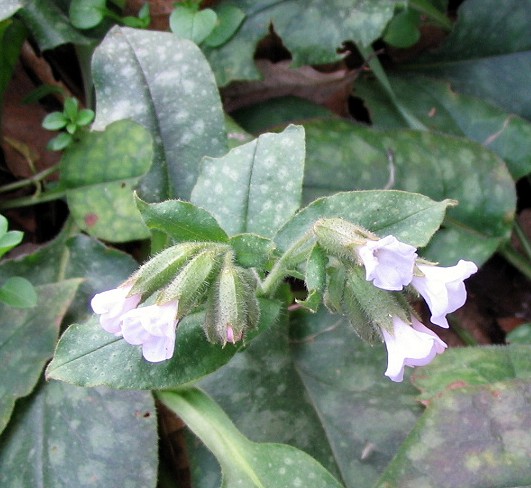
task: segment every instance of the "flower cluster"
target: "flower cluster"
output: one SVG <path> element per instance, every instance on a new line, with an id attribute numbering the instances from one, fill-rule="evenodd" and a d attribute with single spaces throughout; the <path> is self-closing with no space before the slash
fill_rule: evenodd
<path id="1" fill-rule="evenodd" d="M 370 340 L 375 336 L 382 337 L 388 350 L 388 368 L 385 374 L 394 381 L 402 381 L 405 366 L 413 367 L 427 364 L 438 354 L 442 353 L 447 346 L 436 334 L 422 324 L 414 315 L 406 300 L 398 292 L 407 287 L 413 289 L 424 298 L 431 312 L 431 322 L 444 328 L 449 327 L 446 315 L 456 310 L 466 302 L 465 280 L 477 271 L 476 264 L 461 259 L 456 266 L 440 267 L 419 258 L 415 247 L 399 241 L 393 234 L 380 238 L 360 227 L 342 219 L 332 218 L 317 220 L 313 229 L 319 245 L 336 258 L 344 272 L 334 274 L 330 281 L 325 302 L 330 309 L 347 315 L 361 337 Z M 367 288 L 367 283 L 374 285 Z"/>
<path id="2" fill-rule="evenodd" d="M 314 225 L 309 241 L 313 245 L 297 255 L 307 260 L 306 281 L 309 296 L 304 305 L 313 310 L 323 301 L 330 310 L 347 316 L 361 338 L 370 342 L 384 340 L 388 353 L 388 365 L 385 375 L 394 381 L 402 381 L 405 367 L 425 366 L 448 347 L 434 332 L 423 325 L 416 317 L 402 290 L 414 290 L 424 298 L 430 310 L 432 323 L 444 328 L 449 326 L 446 316 L 462 306 L 466 299 L 465 280 L 478 270 L 474 263 L 461 260 L 453 267 L 440 267 L 418 257 L 416 248 L 390 235 L 381 238 L 341 218 L 319 219 Z M 233 250 L 228 243 L 200 242 L 187 242 L 170 247 L 150 260 L 122 285 L 94 296 L 91 303 L 94 312 L 99 315 L 102 328 L 132 345 L 141 346 L 143 358 L 151 362 L 160 362 L 172 357 L 175 349 L 176 329 L 180 319 L 199 305 L 204 305 L 205 310 L 203 328 L 208 340 L 223 345 L 243 340 L 247 331 L 259 323 L 260 309 L 256 294 L 257 289 L 265 290 L 267 279 L 259 286 L 259 274 L 237 264 Z M 155 305 L 145 304 L 148 297 L 155 297 Z"/>
<path id="3" fill-rule="evenodd" d="M 431 312 L 431 322 L 444 328 L 448 327 L 446 315 L 460 308 L 466 302 L 466 292 L 464 281 L 477 271 L 477 266 L 472 262 L 460 260 L 456 266 L 444 268 L 418 259 L 415 247 L 398 241 L 394 236 L 387 236 L 378 240 L 370 240 L 357 248 L 357 254 L 366 271 L 366 279 L 382 290 L 397 291 L 410 284 L 425 300 Z M 422 324 L 413 315 L 410 326 L 398 317 L 393 317 L 393 327 L 391 331 L 381 329 L 388 352 L 388 367 L 385 374 L 394 381 L 402 381 L 405 366 L 415 367 L 428 364 L 436 355 L 442 353 L 447 346 L 436 334 Z"/>
<path id="4" fill-rule="evenodd" d="M 120 287 L 100 293 L 94 296 L 91 302 L 91 307 L 96 314 L 100 315 L 100 324 L 104 330 L 118 336 L 122 336 L 126 342 L 132 345 L 141 345 L 144 358 L 151 362 L 159 362 L 171 358 L 173 354 L 175 345 L 175 330 L 178 322 L 177 318 L 178 302 L 174 301 L 161 305 L 153 305 L 136 308 L 141 299 L 141 294 L 134 294 L 130 296 L 132 285 Z"/>
<path id="5" fill-rule="evenodd" d="M 203 303 L 206 309 L 203 327 L 208 340 L 224 345 L 228 342 L 234 344 L 243 339 L 247 330 L 256 326 L 260 314 L 256 292 L 256 281 L 253 273 L 235 264 L 233 251 L 225 244 L 202 242 L 179 243 L 163 251 L 147 262 L 121 286 L 95 295 L 91 302 L 92 309 L 99 317 L 100 324 L 104 330 L 124 339 L 129 344 L 141 347 L 143 357 L 150 362 L 160 362 L 171 358 L 174 354 L 176 338 L 176 328 L 181 318 Z"/>

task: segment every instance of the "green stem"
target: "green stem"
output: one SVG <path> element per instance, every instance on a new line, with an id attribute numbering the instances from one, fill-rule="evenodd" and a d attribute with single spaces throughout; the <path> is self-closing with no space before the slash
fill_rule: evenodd
<path id="1" fill-rule="evenodd" d="M 364 58 L 367 64 L 370 68 L 392 103 L 410 128 L 418 130 L 428 130 L 426 126 L 399 102 L 394 92 L 383 68 L 378 58 L 375 54 L 371 47 L 365 47 L 361 45 L 357 45 L 357 48 Z"/>
<path id="2" fill-rule="evenodd" d="M 66 277 L 66 273 L 67 269 L 70 259 L 70 252 L 69 247 L 65 245 L 61 254 L 60 257 L 57 274 L 57 282 L 63 281 Z M 71 237 L 78 233 L 79 233 L 79 229 L 71 216 L 69 216 L 63 228 L 62 234 L 64 235 L 65 242 Z"/>
<path id="3" fill-rule="evenodd" d="M 531 244 L 526 234 L 522 228 L 517 220 L 515 220 L 514 227 L 514 229 L 515 233 L 520 241 L 523 248 L 529 259 L 531 260 Z"/>
<path id="4" fill-rule="evenodd" d="M 457 322 L 453 317 L 447 316 L 450 323 L 451 328 L 466 346 L 477 346 L 478 342 L 470 332 L 466 329 L 460 326 Z"/>
<path id="5" fill-rule="evenodd" d="M 40 172 L 28 178 L 12 183 L 4 185 L 0 187 L 0 193 L 4 193 L 12 191 L 32 185 L 38 185 L 43 179 L 59 170 L 59 164 L 57 164 Z"/>
<path id="6" fill-rule="evenodd" d="M 448 31 L 452 30 L 453 25 L 446 15 L 441 12 L 436 8 L 427 0 L 409 0 L 409 7 L 420 12 L 424 14 L 430 18 L 443 28 Z"/>
<path id="7" fill-rule="evenodd" d="M 510 243 L 506 243 L 506 244 L 499 248 L 498 251 L 505 259 L 515 267 L 523 274 L 531 280 L 531 261 L 518 252 L 512 247 Z"/>
<path id="8" fill-rule="evenodd" d="M 283 280 L 288 274 L 289 269 L 299 264 L 305 260 L 311 250 L 310 245 L 314 239 L 314 235 L 312 230 L 307 232 L 286 251 L 275 264 L 271 271 L 261 284 L 261 294 L 265 296 L 272 296 L 280 285 Z"/>
<path id="9" fill-rule="evenodd" d="M 5 209 L 23 207 L 34 205 L 51 201 L 59 199 L 66 195 L 66 191 L 60 190 L 55 190 L 36 196 L 23 197 L 7 201 L 0 204 L 0 209 Z"/>

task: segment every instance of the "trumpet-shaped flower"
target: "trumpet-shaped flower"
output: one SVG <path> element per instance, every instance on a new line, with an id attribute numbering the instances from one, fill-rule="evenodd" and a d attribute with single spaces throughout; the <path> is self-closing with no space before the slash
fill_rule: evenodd
<path id="1" fill-rule="evenodd" d="M 369 240 L 357 249 L 358 255 L 364 266 L 366 271 L 366 279 L 379 288 L 386 290 L 402 290 L 403 286 L 407 285 L 412 281 L 414 267 L 417 256 L 415 247 L 406 244 L 399 241 L 393 236 L 390 235 L 375 241 Z"/>
<path id="2" fill-rule="evenodd" d="M 423 274 L 423 276 L 414 276 L 411 283 L 427 302 L 431 312 L 431 322 L 445 328 L 448 328 L 448 322 L 445 315 L 458 309 L 465 303 L 467 294 L 463 281 L 477 271 L 477 266 L 470 261 L 460 260 L 457 265 L 450 267 L 440 267 L 428 264 L 418 264 L 418 268 Z"/>
<path id="3" fill-rule="evenodd" d="M 412 326 L 408 325 L 398 317 L 393 317 L 393 334 L 383 329 L 382 330 L 388 353 L 388 365 L 385 375 L 389 377 L 392 381 L 399 382 L 403 381 L 404 367 L 407 366 L 411 367 L 428 365 L 435 358 L 436 354 L 441 354 L 447 346 L 436 334 L 426 327 L 414 317 L 412 317 Z"/>
<path id="4" fill-rule="evenodd" d="M 178 301 L 174 301 L 161 305 L 152 305 L 131 310 L 122 317 L 122 331 L 124 340 L 130 344 L 142 346 L 142 353 L 145 359 L 150 362 L 158 362 L 163 361 L 172 357 L 174 352 L 175 344 L 175 335 L 176 327 L 178 322 L 176 318 L 178 307 Z"/>
<path id="5" fill-rule="evenodd" d="M 118 336 L 122 335 L 121 328 L 122 316 L 127 312 L 135 308 L 140 301 L 142 295 L 138 294 L 128 296 L 132 286 L 123 286 L 97 294 L 91 299 L 91 306 L 94 312 L 100 316 L 100 324 L 104 330 Z"/>

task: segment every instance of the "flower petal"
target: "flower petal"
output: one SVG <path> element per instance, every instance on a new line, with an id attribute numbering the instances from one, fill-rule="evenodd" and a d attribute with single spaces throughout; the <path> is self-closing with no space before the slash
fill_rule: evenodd
<path id="1" fill-rule="evenodd" d="M 169 337 L 163 336 L 153 336 L 142 345 L 142 354 L 145 359 L 150 362 L 160 362 L 169 359 L 173 356 L 175 345 L 175 333 L 174 335 Z"/>
<path id="2" fill-rule="evenodd" d="M 442 353 L 447 346 L 435 333 L 427 328 L 414 317 L 412 319 L 412 326 L 408 325 L 398 317 L 393 317 L 393 324 L 394 328 L 392 334 L 382 328 L 383 334 L 388 353 L 388 366 L 385 374 L 393 381 L 399 382 L 403 380 L 404 367 L 424 366 L 432 361 L 436 355 Z"/>
<path id="3" fill-rule="evenodd" d="M 366 270 L 366 279 L 373 282 L 374 285 L 382 289 L 395 291 L 400 290 L 412 280 L 415 261 L 417 257 L 416 250 L 414 247 L 399 241 L 393 236 L 388 236 L 376 241 L 368 241 L 357 249 L 358 255 Z"/>
<path id="4" fill-rule="evenodd" d="M 142 352 L 145 359 L 151 362 L 159 362 L 171 358 L 173 354 L 175 346 L 175 330 L 177 325 L 177 321 L 176 317 L 178 308 L 178 302 L 174 301 L 163 305 L 152 305 L 132 310 L 123 316 L 122 325 L 122 332 L 125 341 L 133 345 L 142 345 Z"/>
<path id="5" fill-rule="evenodd" d="M 122 316 L 127 312 L 135 308 L 141 300 L 141 294 L 136 294 L 132 296 L 127 296 L 132 287 L 130 285 L 109 290 L 95 295 L 91 301 L 91 306 L 94 312 L 100 316 L 100 324 L 104 330 L 117 336 L 121 335 L 121 326 Z"/>
<path id="6" fill-rule="evenodd" d="M 467 294 L 465 286 L 463 281 L 477 271 L 477 266 L 473 263 L 468 261 L 460 260 L 456 266 L 444 268 L 432 265 L 419 264 L 418 267 L 424 276 L 413 276 L 412 284 L 423 297 L 427 303 L 432 314 L 431 318 L 431 322 L 447 329 L 448 325 L 446 314 L 453 312 L 459 308 L 465 303 Z"/>

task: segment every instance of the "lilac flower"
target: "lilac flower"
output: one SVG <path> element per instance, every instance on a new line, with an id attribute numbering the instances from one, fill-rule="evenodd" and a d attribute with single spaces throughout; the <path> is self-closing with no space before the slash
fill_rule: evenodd
<path id="1" fill-rule="evenodd" d="M 174 352 L 175 342 L 175 331 L 178 322 L 176 318 L 178 307 L 178 301 L 173 301 L 162 305 L 152 305 L 131 310 L 122 317 L 122 332 L 125 341 L 133 345 L 142 345 L 142 354 L 147 361 L 154 362 L 158 362 L 163 361 L 172 357 Z"/>
<path id="2" fill-rule="evenodd" d="M 366 270 L 366 279 L 373 282 L 374 285 L 385 290 L 402 290 L 403 286 L 408 285 L 412 280 L 415 261 L 417 257 L 416 248 L 407 244 L 400 242 L 393 236 L 390 235 L 376 241 L 369 240 L 357 249 L 358 254 Z"/>
<path id="3" fill-rule="evenodd" d="M 426 301 L 431 311 L 431 322 L 445 328 L 448 328 L 448 322 L 446 318 L 446 314 L 453 312 L 462 306 L 466 300 L 466 290 L 463 281 L 477 271 L 477 266 L 473 263 L 469 261 L 460 260 L 456 266 L 446 268 L 428 264 L 418 264 L 417 266 L 424 276 L 414 276 L 412 280 L 412 284 L 423 297 Z"/>
<path id="4" fill-rule="evenodd" d="M 436 354 L 441 354 L 447 346 L 436 334 L 426 327 L 414 317 L 412 317 L 412 326 L 408 325 L 398 317 L 393 317 L 394 330 L 392 334 L 383 329 L 382 330 L 388 353 L 388 365 L 385 375 L 389 377 L 392 381 L 399 382 L 403 381 L 404 367 L 407 366 L 411 367 L 428 365 L 435 358 Z"/>
<path id="5" fill-rule="evenodd" d="M 94 312 L 100 316 L 100 324 L 104 330 L 117 336 L 121 336 L 121 324 L 123 314 L 136 307 L 140 301 L 142 295 L 138 294 L 127 296 L 133 286 L 123 286 L 94 295 L 91 301 L 91 306 Z"/>

